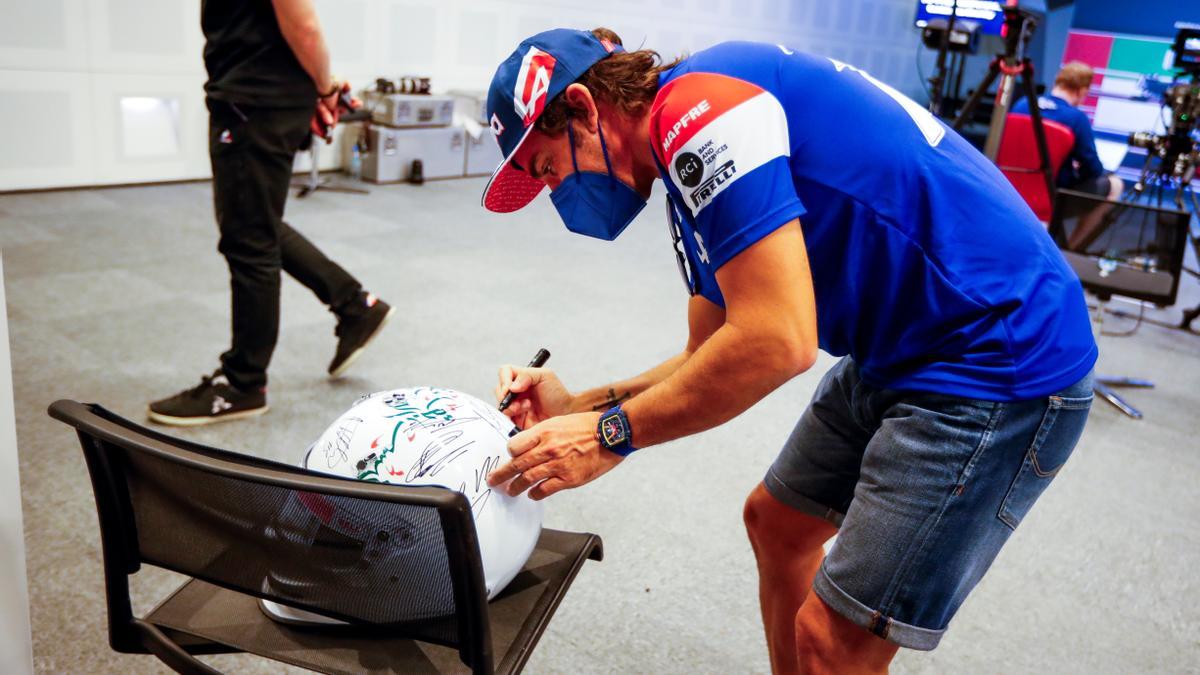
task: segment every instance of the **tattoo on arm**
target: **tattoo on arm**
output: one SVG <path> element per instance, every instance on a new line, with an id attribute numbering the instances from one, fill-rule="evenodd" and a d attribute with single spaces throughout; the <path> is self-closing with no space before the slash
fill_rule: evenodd
<path id="1" fill-rule="evenodd" d="M 618 405 L 631 398 L 631 392 L 627 391 L 618 397 L 614 388 L 608 389 L 608 398 L 599 404 L 593 406 L 592 411 L 604 411 Z"/>

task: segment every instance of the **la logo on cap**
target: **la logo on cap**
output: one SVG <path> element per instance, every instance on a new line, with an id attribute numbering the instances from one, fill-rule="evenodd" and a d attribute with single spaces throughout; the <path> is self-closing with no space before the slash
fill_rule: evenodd
<path id="1" fill-rule="evenodd" d="M 527 127 L 533 123 L 544 107 L 556 59 L 548 53 L 539 49 L 535 46 L 530 46 L 523 59 L 516 82 L 514 93 L 514 106 L 516 114 L 522 118 L 523 124 Z"/>

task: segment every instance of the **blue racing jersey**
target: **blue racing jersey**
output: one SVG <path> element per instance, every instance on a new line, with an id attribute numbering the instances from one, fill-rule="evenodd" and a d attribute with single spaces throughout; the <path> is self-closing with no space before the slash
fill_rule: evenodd
<path id="1" fill-rule="evenodd" d="M 1057 178 L 1057 184 L 1061 187 L 1072 187 L 1083 181 L 1103 175 L 1104 169 L 1097 152 L 1093 129 L 1090 121 L 1085 113 L 1058 96 L 1046 95 L 1038 99 L 1039 109 L 1043 118 L 1060 123 L 1070 128 L 1074 135 L 1074 141 L 1068 161 L 1064 162 Z M 1014 113 L 1029 114 L 1028 100 L 1022 97 L 1015 102 L 1011 110 Z"/>
<path id="2" fill-rule="evenodd" d="M 734 256 L 793 219 L 800 218 L 815 292 L 819 346 L 827 353 L 854 357 L 865 381 L 877 387 L 935 392 L 988 400 L 1017 400 L 1047 395 L 1076 382 L 1088 372 L 1098 357 L 1080 283 L 1032 212 L 999 171 L 986 158 L 919 105 L 864 72 L 840 62 L 771 45 L 732 42 L 697 52 L 663 74 L 650 115 L 651 143 L 677 217 L 696 292 L 723 308 L 724 301 L 715 273 Z"/>

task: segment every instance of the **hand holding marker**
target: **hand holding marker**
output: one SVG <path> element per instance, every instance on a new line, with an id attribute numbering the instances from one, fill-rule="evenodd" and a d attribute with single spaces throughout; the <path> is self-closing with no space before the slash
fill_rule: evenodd
<path id="1" fill-rule="evenodd" d="M 547 350 L 541 347 L 527 366 L 530 368 L 541 368 L 548 360 L 551 353 Z M 499 403 L 498 410 L 502 412 L 515 400 L 517 394 L 513 392 L 509 391 Z M 516 435 L 520 430 L 515 428 L 509 433 L 510 437 Z"/>

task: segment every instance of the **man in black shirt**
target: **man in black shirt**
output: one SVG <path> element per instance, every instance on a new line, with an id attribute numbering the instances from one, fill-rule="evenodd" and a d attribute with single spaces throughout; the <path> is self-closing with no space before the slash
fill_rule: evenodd
<path id="1" fill-rule="evenodd" d="M 323 137 L 337 122 L 341 97 L 351 89 L 331 76 L 329 56 L 312 0 L 202 0 L 201 23 L 206 39 L 204 58 L 209 77 L 205 87 L 210 118 L 209 134 L 215 210 L 220 232 L 219 249 L 230 268 L 232 297 L 232 347 L 221 356 L 221 367 L 195 387 L 149 405 L 148 418 L 163 424 L 196 425 L 266 413 L 266 371 L 278 336 L 281 268 L 311 290 L 337 317 L 338 347 L 328 372 L 335 377 L 345 370 L 383 326 L 393 309 L 362 289 L 361 284 L 282 220 L 296 152 L 309 137 L 310 129 Z"/>

